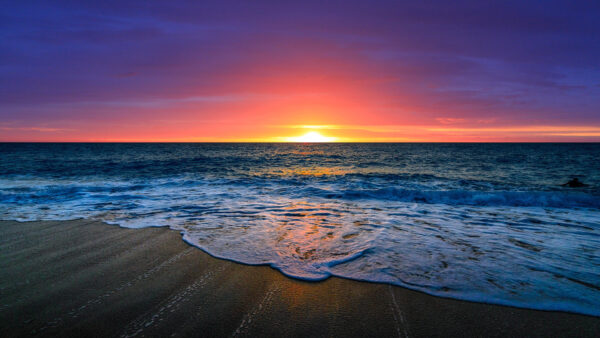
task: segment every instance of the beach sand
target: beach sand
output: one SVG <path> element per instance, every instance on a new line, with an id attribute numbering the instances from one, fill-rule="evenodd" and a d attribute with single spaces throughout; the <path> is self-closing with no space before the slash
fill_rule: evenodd
<path id="1" fill-rule="evenodd" d="M 24 222 L 0 221 L 0 337 L 41 335 L 82 336 L 267 336 L 305 337 L 320 336 L 336 337 L 359 336 L 568 336 L 600 336 L 600 318 L 566 313 L 528 310 L 439 298 L 399 287 L 334 278 L 321 282 L 305 282 L 289 278 L 268 266 L 248 266 L 214 258 L 182 241 L 180 233 L 164 228 L 125 229 L 95 221 L 94 220 Z"/>

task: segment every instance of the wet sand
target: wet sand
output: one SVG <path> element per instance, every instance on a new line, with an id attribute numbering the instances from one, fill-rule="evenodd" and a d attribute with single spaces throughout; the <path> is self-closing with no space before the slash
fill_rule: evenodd
<path id="1" fill-rule="evenodd" d="M 538 311 L 444 299 L 394 286 L 332 278 L 322 282 L 305 282 L 289 278 L 267 266 L 247 266 L 214 258 L 183 242 L 179 233 L 163 228 L 125 229 L 90 220 L 27 222 L 23 223 L 0 221 L 0 337 L 33 336 L 273 336 L 300 337 L 395 336 L 407 337 L 456 336 L 600 336 L 600 318 L 566 313 Z"/>

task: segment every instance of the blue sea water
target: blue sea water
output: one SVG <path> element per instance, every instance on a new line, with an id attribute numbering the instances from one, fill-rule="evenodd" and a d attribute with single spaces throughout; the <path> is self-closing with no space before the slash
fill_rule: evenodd
<path id="1" fill-rule="evenodd" d="M 439 296 L 537 309 L 560 310 L 600 316 L 600 144 L 0 144 L 0 220 L 61 220 L 81 218 L 97 219 L 127 227 L 167 226 L 182 232 L 184 240 L 215 256 L 247 264 L 268 264 L 289 276 L 316 281 L 332 276 L 399 285 Z M 589 186 L 575 189 L 560 186 L 576 175 Z"/>

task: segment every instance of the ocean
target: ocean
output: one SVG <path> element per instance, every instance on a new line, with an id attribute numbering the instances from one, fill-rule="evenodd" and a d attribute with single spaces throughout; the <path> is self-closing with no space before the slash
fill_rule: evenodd
<path id="1" fill-rule="evenodd" d="M 184 240 L 214 256 L 246 264 L 269 265 L 290 277 L 315 281 L 334 276 L 364 281 L 388 283 L 443 297 L 537 309 L 566 311 L 600 316 L 600 144 L 220 144 L 30 144 L 0 143 L 0 219 L 17 221 L 91 219 L 127 227 L 167 226 L 181 232 Z M 577 176 L 587 187 L 571 188 L 560 185 Z"/>

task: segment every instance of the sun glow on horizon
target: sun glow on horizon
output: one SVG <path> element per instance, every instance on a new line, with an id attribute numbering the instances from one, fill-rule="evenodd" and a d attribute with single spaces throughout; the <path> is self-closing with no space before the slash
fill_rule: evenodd
<path id="1" fill-rule="evenodd" d="M 315 131 L 310 131 L 301 136 L 294 137 L 290 137 L 286 138 L 286 142 L 291 142 L 312 143 L 334 142 L 338 139 L 335 137 L 331 137 L 325 136 Z"/>

